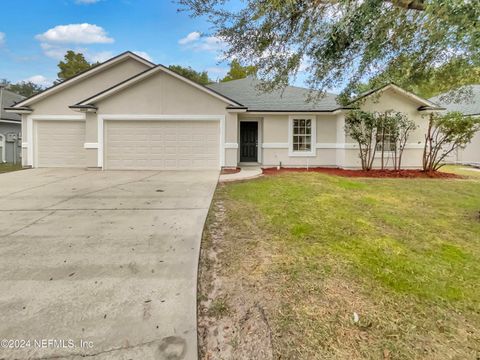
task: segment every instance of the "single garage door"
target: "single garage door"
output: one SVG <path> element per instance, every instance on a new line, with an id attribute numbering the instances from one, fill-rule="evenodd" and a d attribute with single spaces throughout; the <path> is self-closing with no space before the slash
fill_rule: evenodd
<path id="1" fill-rule="evenodd" d="M 218 121 L 189 121 L 185 120 L 167 121 L 106 121 L 105 132 L 105 169 L 149 169 L 158 170 L 181 169 L 215 169 L 219 167 L 219 140 L 220 130 Z"/>
<path id="2" fill-rule="evenodd" d="M 86 167 L 86 159 L 84 146 L 85 138 L 85 121 L 36 121 L 36 167 Z"/>

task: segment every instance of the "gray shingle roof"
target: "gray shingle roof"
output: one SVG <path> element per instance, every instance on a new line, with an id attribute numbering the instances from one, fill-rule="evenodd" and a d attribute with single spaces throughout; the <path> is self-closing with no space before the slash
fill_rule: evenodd
<path id="1" fill-rule="evenodd" d="M 322 98 L 314 102 L 307 102 L 310 93 L 309 89 L 291 86 L 287 86 L 284 90 L 278 90 L 268 93 L 262 93 L 255 87 L 259 84 L 258 80 L 252 77 L 246 77 L 248 78 L 221 83 L 217 83 L 206 85 L 211 89 L 248 107 L 248 111 L 332 111 L 342 107 L 337 103 L 336 98 L 337 95 L 328 93 Z"/>
<path id="2" fill-rule="evenodd" d="M 4 109 L 5 107 L 9 107 L 13 105 L 23 99 L 24 97 L 8 90 L 2 87 L 0 96 L 1 100 L 0 107 L 0 119 L 7 120 L 16 120 L 21 121 L 21 115 L 13 113 L 7 113 Z"/>
<path id="3" fill-rule="evenodd" d="M 469 85 L 472 91 L 473 96 L 460 102 L 450 101 L 446 101 L 449 99 L 441 99 L 448 94 L 448 92 L 443 94 L 438 95 L 430 99 L 429 100 L 445 107 L 447 111 L 457 111 L 461 112 L 465 115 L 480 115 L 480 84 L 478 85 Z"/>

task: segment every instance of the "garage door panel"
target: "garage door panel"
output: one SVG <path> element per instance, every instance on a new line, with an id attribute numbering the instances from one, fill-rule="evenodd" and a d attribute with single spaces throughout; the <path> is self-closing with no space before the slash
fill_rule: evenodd
<path id="1" fill-rule="evenodd" d="M 35 126 L 36 128 L 36 167 L 86 167 L 86 155 L 84 147 L 85 137 L 85 121 L 37 121 Z"/>
<path id="2" fill-rule="evenodd" d="M 219 167 L 219 123 L 215 121 L 133 121 L 107 121 L 105 129 L 105 168 L 110 169 L 211 169 Z"/>

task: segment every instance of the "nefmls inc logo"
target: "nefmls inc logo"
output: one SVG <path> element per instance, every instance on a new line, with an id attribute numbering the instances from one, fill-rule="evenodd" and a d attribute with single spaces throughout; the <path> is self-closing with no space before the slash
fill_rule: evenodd
<path id="1" fill-rule="evenodd" d="M 40 348 L 65 348 L 70 349 L 75 348 L 75 344 L 74 340 L 70 339 L 36 339 L 35 342 L 35 347 Z"/>

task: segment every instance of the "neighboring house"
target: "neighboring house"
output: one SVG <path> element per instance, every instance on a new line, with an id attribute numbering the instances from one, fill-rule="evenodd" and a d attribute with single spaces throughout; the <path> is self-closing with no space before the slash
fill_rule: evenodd
<path id="1" fill-rule="evenodd" d="M 22 114 L 23 132 L 23 165 L 37 167 L 96 167 L 106 169 L 205 169 L 236 166 L 243 163 L 252 163 L 264 166 L 323 166 L 358 168 L 360 164 L 357 147 L 344 133 L 344 119 L 347 109 L 336 103 L 334 95 L 329 94 L 315 104 L 307 102 L 308 90 L 294 87 L 267 94 L 256 91 L 256 80 L 249 78 L 204 87 L 181 76 L 161 65 L 156 65 L 130 52 L 126 52 L 19 103 L 8 110 Z M 403 164 L 408 167 L 420 167 L 423 136 L 427 120 L 422 116 L 438 106 L 394 85 L 389 85 L 365 95 L 361 108 L 366 109 L 403 111 L 418 122 L 419 128 L 412 136 L 405 151 Z"/>
<path id="2" fill-rule="evenodd" d="M 4 86 L 0 85 L 0 163 L 21 163 L 21 116 L 17 114 L 6 112 L 5 108 L 9 107 L 25 98 L 4 88 Z"/>
<path id="3" fill-rule="evenodd" d="M 449 100 L 448 93 L 441 94 L 429 100 L 436 103 L 437 103 L 444 107 L 448 111 L 457 111 L 462 113 L 466 116 L 480 116 L 480 85 L 470 85 L 471 93 L 472 96 L 468 96 L 466 99 L 457 102 Z M 480 131 L 478 131 L 470 143 L 463 149 L 459 149 L 448 159 L 451 161 L 464 164 L 480 164 Z"/>

